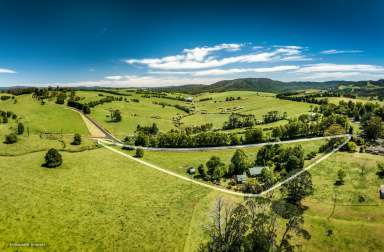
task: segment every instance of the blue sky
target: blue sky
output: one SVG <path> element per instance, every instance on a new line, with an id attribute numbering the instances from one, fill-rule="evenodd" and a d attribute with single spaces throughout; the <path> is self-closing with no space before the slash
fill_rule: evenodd
<path id="1" fill-rule="evenodd" d="M 15 85 L 92 85 L 115 86 L 156 86 L 206 83 L 212 83 L 219 80 L 246 77 L 266 77 L 283 81 L 302 80 L 321 81 L 338 79 L 355 80 L 384 78 L 384 20 L 383 16 L 384 2 L 379 0 L 287 1 L 208 1 L 96 1 L 40 1 L 0 0 L 0 86 Z"/>

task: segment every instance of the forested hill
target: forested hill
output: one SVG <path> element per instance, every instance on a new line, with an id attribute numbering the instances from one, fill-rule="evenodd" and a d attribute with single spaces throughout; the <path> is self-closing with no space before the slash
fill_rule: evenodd
<path id="1" fill-rule="evenodd" d="M 237 90 L 252 91 L 269 92 L 278 93 L 287 91 L 291 91 L 307 89 L 312 88 L 320 89 L 335 88 L 341 85 L 350 85 L 354 86 L 358 85 L 362 83 L 366 84 L 368 81 L 351 82 L 347 81 L 339 81 L 317 82 L 304 81 L 300 82 L 286 82 L 278 81 L 266 78 L 241 78 L 243 79 L 225 80 L 221 81 L 208 85 L 191 85 L 177 86 L 161 88 L 161 90 L 166 91 L 170 91 L 190 93 L 195 94 L 195 93 L 208 92 L 234 91 Z M 383 79 L 378 81 L 369 81 L 372 83 L 382 84 Z"/>

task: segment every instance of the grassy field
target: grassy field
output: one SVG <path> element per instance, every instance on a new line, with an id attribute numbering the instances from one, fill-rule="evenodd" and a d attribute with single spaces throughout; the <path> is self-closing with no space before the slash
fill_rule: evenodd
<path id="1" fill-rule="evenodd" d="M 243 91 L 229 91 L 231 92 L 213 93 L 207 93 L 194 97 L 195 103 L 198 111 L 193 115 L 182 118 L 182 121 L 186 126 L 191 125 L 197 125 L 210 122 L 214 124 L 214 128 L 221 128 L 232 112 L 246 114 L 251 114 L 255 115 L 256 119 L 261 120 L 263 115 L 270 111 L 276 110 L 282 113 L 287 112 L 289 117 L 294 117 L 304 113 L 308 113 L 310 109 L 310 104 L 296 102 L 284 100 L 280 100 L 274 97 L 274 94 L 257 92 Z M 241 100 L 225 101 L 226 97 L 241 97 Z M 204 101 L 198 101 L 205 98 L 212 98 L 212 100 Z"/>
<path id="2" fill-rule="evenodd" d="M 7 111 L 11 111 L 15 113 L 19 116 L 19 120 L 25 125 L 26 131 L 28 127 L 31 134 L 36 134 L 41 132 L 60 133 L 78 133 L 83 135 L 87 135 L 88 131 L 79 114 L 68 109 L 63 109 L 63 106 L 60 106 L 52 102 L 47 102 L 44 106 L 38 101 L 33 99 L 31 95 L 27 94 L 28 95 L 21 95 L 16 97 L 18 103 L 14 104 L 13 100 L 0 101 L 0 110 Z M 15 125 L 8 125 L 11 127 Z"/>
<path id="3" fill-rule="evenodd" d="M 12 242 L 41 242 L 47 244 L 46 251 L 102 251 L 109 250 L 120 251 L 124 248 L 143 251 L 168 251 L 195 250 L 203 237 L 203 225 L 207 223 L 210 211 L 218 194 L 206 188 L 200 187 L 140 165 L 104 149 L 78 153 L 62 153 L 64 162 L 61 167 L 54 169 L 42 168 L 44 152 L 39 152 L 17 157 L 0 157 L 0 186 L 4 192 L 0 194 L 1 205 L 0 218 L 0 251 L 14 251 L 7 246 Z"/>
<path id="4" fill-rule="evenodd" d="M 384 201 L 379 198 L 378 189 L 380 184 L 384 184 L 384 180 L 380 180 L 376 174 L 377 170 L 376 166 L 378 162 L 384 162 L 384 157 L 367 154 L 356 153 L 352 154 L 348 153 L 337 153 L 311 170 L 315 191 L 313 196 L 306 200 L 305 205 L 309 207 L 305 215 L 305 224 L 312 236 L 311 240 L 304 243 L 303 251 L 384 251 L 384 245 L 383 235 L 384 231 Z M 345 169 L 347 175 L 345 180 L 345 184 L 341 186 L 334 186 L 337 175 L 337 171 L 341 168 Z M 327 230 L 332 230 L 333 234 L 329 236 L 326 235 Z M 358 201 L 360 197 L 364 198 L 363 202 Z M 333 209 L 336 197 L 336 202 L 334 210 Z"/>
<path id="5" fill-rule="evenodd" d="M 384 105 L 384 102 L 382 102 L 378 100 L 372 100 L 360 98 L 352 99 L 354 98 L 342 97 L 327 97 L 329 103 L 337 104 L 341 101 L 349 102 L 350 101 L 357 103 L 358 102 L 365 103 L 370 102 L 375 103 L 379 103 L 380 105 Z"/>

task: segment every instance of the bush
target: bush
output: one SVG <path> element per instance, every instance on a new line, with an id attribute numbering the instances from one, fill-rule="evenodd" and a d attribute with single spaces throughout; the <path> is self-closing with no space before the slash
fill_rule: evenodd
<path id="1" fill-rule="evenodd" d="M 24 126 L 20 121 L 18 124 L 17 130 L 17 134 L 22 135 L 24 132 Z"/>
<path id="2" fill-rule="evenodd" d="M 346 176 L 346 174 L 344 170 L 343 169 L 339 169 L 341 170 L 338 170 L 337 175 L 337 179 L 335 183 L 335 185 L 343 185 L 344 183 L 344 179 Z"/>
<path id="3" fill-rule="evenodd" d="M 345 147 L 348 152 L 356 152 L 357 150 L 357 146 L 355 142 L 350 141 L 350 142 L 347 143 L 346 147 Z"/>
<path id="4" fill-rule="evenodd" d="M 144 149 L 140 148 L 137 148 L 136 150 L 135 157 L 138 158 L 142 158 L 144 155 Z"/>
<path id="5" fill-rule="evenodd" d="M 10 134 L 5 136 L 5 143 L 8 144 L 12 144 L 17 142 L 18 140 L 17 135 L 13 133 Z"/>
<path id="6" fill-rule="evenodd" d="M 73 141 L 71 144 L 74 145 L 80 145 L 82 140 L 81 137 L 81 135 L 76 133 L 74 136 Z"/>
<path id="7" fill-rule="evenodd" d="M 60 166 L 62 163 L 62 157 L 61 155 L 56 149 L 52 148 L 46 153 L 45 157 L 45 161 L 46 161 L 44 165 L 42 165 L 48 168 L 52 168 Z"/>

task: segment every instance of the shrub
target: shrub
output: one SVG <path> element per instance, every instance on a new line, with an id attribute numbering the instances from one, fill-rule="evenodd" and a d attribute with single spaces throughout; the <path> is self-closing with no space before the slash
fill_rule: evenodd
<path id="1" fill-rule="evenodd" d="M 17 142 L 18 140 L 17 135 L 13 133 L 10 134 L 5 136 L 5 143 L 8 144 L 12 144 Z"/>
<path id="2" fill-rule="evenodd" d="M 355 142 L 349 141 L 351 142 L 348 142 L 346 146 L 346 150 L 349 152 L 356 152 L 357 150 L 357 146 Z"/>
<path id="3" fill-rule="evenodd" d="M 18 124 L 17 130 L 17 134 L 21 135 L 22 134 L 24 133 L 24 126 L 20 121 Z"/>
<path id="4" fill-rule="evenodd" d="M 60 166 L 62 163 L 62 157 L 61 155 L 56 149 L 52 148 L 50 149 L 49 149 L 45 156 L 45 161 L 46 161 L 44 165 L 42 165 L 48 168 L 52 168 Z"/>
<path id="5" fill-rule="evenodd" d="M 73 141 L 71 144 L 74 145 L 80 145 L 82 140 L 81 137 L 81 135 L 76 133 L 74 136 Z"/>
<path id="6" fill-rule="evenodd" d="M 144 149 L 140 148 L 137 148 L 136 150 L 135 157 L 138 158 L 142 158 L 144 155 Z"/>
<path id="7" fill-rule="evenodd" d="M 335 185 L 343 185 L 344 183 L 344 179 L 346 176 L 346 174 L 344 170 L 343 169 L 339 169 L 341 170 L 338 170 L 337 175 L 337 182 L 336 180 Z"/>

